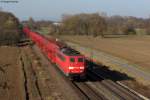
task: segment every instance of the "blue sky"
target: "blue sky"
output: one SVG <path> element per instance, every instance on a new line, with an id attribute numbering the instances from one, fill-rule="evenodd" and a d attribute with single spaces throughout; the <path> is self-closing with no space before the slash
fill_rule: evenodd
<path id="1" fill-rule="evenodd" d="M 30 16 L 37 20 L 43 19 L 46 20 L 59 20 L 64 13 L 70 14 L 83 13 L 105 12 L 106 12 L 108 16 L 113 15 L 132 16 L 143 17 L 145 18 L 150 17 L 150 0 L 17 0 L 20 2 L 18 3 L 0 3 L 0 7 L 4 8 L 3 9 L 3 10 L 12 12 L 18 17 L 22 20 L 28 19 Z"/>

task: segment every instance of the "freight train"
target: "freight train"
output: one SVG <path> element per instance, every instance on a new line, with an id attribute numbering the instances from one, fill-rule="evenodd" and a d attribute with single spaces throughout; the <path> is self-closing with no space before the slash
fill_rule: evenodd
<path id="1" fill-rule="evenodd" d="M 86 77 L 86 68 L 85 57 L 79 53 L 79 52 L 75 50 L 63 43 L 59 41 L 57 40 L 59 39 L 49 38 L 45 37 L 37 32 L 33 32 L 29 27 L 23 27 L 23 31 L 25 35 L 31 39 L 42 51 L 52 63 L 55 63 L 60 70 L 61 71 L 63 72 L 65 76 L 69 77 L 71 79 L 78 78 L 82 79 Z"/>

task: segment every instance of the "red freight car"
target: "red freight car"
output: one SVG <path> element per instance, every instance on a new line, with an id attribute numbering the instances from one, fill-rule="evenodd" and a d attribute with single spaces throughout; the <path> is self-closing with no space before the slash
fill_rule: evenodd
<path id="1" fill-rule="evenodd" d="M 32 41 L 36 43 L 36 44 L 45 54 L 52 62 L 56 64 L 61 71 L 67 76 L 72 77 L 70 78 L 78 77 L 83 78 L 85 75 L 85 57 L 82 55 L 77 51 L 69 47 L 63 43 L 59 41 L 58 41 L 55 39 L 49 39 L 41 35 L 36 32 L 32 32 L 28 27 L 24 27 L 23 30 L 26 35 L 30 38 L 31 38 Z"/>

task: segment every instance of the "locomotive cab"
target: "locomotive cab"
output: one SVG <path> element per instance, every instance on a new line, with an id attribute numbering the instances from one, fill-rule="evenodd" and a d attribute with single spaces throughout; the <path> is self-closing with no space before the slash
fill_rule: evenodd
<path id="1" fill-rule="evenodd" d="M 67 76 L 72 77 L 70 78 L 75 77 L 78 76 L 76 77 L 80 76 L 79 77 L 85 76 L 85 57 L 82 55 L 77 51 L 71 48 L 67 47 L 65 48 L 64 48 L 60 51 L 64 52 L 62 53 L 67 56 L 67 65 L 68 71 Z"/>
<path id="2" fill-rule="evenodd" d="M 82 56 L 70 56 L 69 59 L 69 68 L 68 66 L 69 72 L 69 77 L 72 79 L 81 79 L 85 78 L 85 58 Z"/>

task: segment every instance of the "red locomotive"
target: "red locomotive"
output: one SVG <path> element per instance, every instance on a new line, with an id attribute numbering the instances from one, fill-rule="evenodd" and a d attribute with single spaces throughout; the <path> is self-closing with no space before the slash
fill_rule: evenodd
<path id="1" fill-rule="evenodd" d="M 52 39 L 52 38 L 50 39 L 45 37 L 41 35 L 36 32 L 32 32 L 28 27 L 24 27 L 23 30 L 24 33 L 34 42 L 35 42 L 36 45 L 44 52 L 51 62 L 55 63 L 62 72 L 67 76 L 72 77 L 70 78 L 78 77 L 82 78 L 85 77 L 85 57 L 82 55 L 77 51 L 69 47 L 63 43 L 59 41 L 56 39 Z"/>

